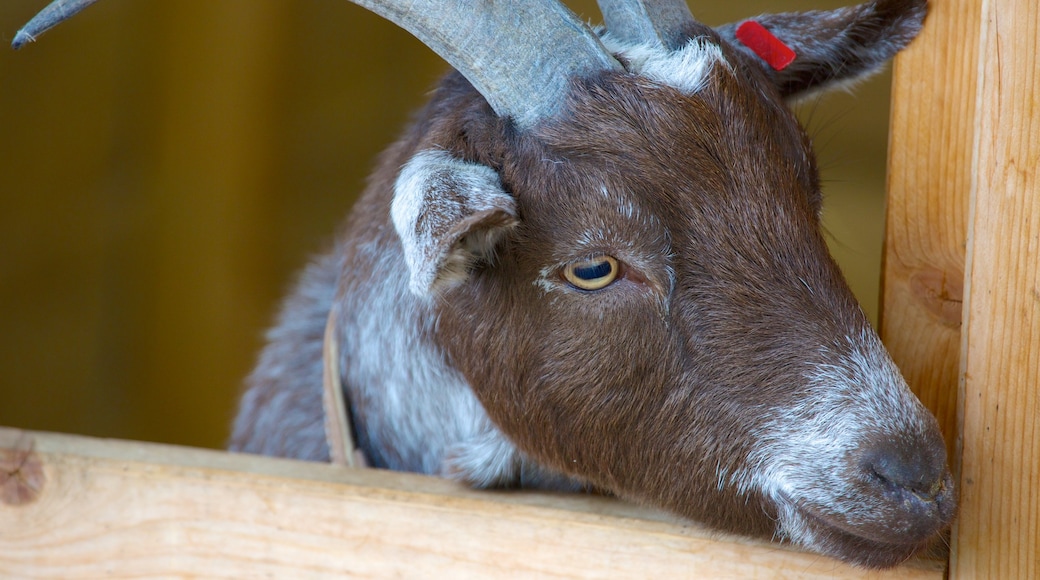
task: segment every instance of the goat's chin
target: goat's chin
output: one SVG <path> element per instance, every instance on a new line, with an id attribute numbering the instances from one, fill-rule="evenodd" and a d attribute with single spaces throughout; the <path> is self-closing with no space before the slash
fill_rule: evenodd
<path id="1" fill-rule="evenodd" d="M 873 533 L 869 538 L 862 531 L 832 520 L 813 511 L 785 501 L 781 507 L 780 524 L 782 528 L 782 536 L 795 544 L 815 552 L 837 558 L 848 563 L 868 568 L 881 569 L 896 566 L 931 547 L 942 538 L 946 525 L 938 526 L 933 533 L 922 536 L 917 534 L 909 537 L 900 538 L 897 532 L 882 538 Z"/>

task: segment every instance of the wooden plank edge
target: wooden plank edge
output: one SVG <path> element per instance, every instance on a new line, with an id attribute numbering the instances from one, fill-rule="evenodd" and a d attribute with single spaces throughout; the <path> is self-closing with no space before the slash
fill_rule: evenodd
<path id="1" fill-rule="evenodd" d="M 0 428 L 0 450 L 23 450 L 19 457 L 37 462 L 45 479 L 36 496 L 19 505 L 0 504 L 0 577 L 58 578 L 168 576 L 234 577 L 417 576 L 485 577 L 550 576 L 569 578 L 610 577 L 673 577 L 942 578 L 944 564 L 920 559 L 885 573 L 850 567 L 834 560 L 776 545 L 716 534 L 664 514 L 605 497 L 518 492 L 477 492 L 437 478 L 378 470 L 350 470 L 335 466 L 149 443 L 119 441 Z M 7 468 L 15 454 L 7 451 Z"/>

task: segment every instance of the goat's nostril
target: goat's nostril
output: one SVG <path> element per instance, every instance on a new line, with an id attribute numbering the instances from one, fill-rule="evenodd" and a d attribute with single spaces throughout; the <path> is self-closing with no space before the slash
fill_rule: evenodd
<path id="1" fill-rule="evenodd" d="M 867 468 L 871 472 L 886 485 L 911 493 L 924 501 L 933 501 L 944 492 L 946 467 L 944 447 L 939 447 L 931 453 L 929 448 L 921 448 L 907 449 L 904 445 L 870 453 Z"/>
<path id="2" fill-rule="evenodd" d="M 874 455 L 869 468 L 872 473 L 886 484 L 897 488 L 909 491 L 924 501 L 933 501 L 945 490 L 945 462 L 921 453 L 902 454 L 897 452 L 882 452 Z"/>

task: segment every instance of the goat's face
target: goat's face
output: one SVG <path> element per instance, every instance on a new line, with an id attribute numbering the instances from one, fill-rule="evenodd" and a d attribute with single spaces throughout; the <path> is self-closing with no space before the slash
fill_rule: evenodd
<path id="1" fill-rule="evenodd" d="M 461 270 L 438 294 L 442 342 L 499 427 L 532 457 L 596 486 L 736 532 L 787 539 L 857 563 L 884 567 L 904 560 L 949 524 L 955 502 L 942 439 L 935 420 L 910 392 L 860 310 L 827 250 L 818 224 L 821 196 L 810 142 L 776 91 L 732 57 L 714 63 L 703 88 L 692 94 L 613 72 L 577 88 L 570 115 L 515 138 L 511 147 L 492 147 L 511 138 L 500 134 L 459 154 L 495 168 L 513 203 L 473 239 L 461 238 L 458 246 L 491 244 L 495 255 Z"/>

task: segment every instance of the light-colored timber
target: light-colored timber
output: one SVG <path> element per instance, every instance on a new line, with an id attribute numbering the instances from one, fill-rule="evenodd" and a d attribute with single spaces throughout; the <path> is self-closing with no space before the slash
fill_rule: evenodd
<path id="1" fill-rule="evenodd" d="M 548 577 L 557 578 L 885 578 L 940 579 L 943 563 L 916 561 L 885 574 L 853 568 L 837 561 L 775 545 L 719 536 L 671 517 L 606 497 L 473 491 L 444 480 L 408 474 L 284 460 L 154 444 L 0 429 L 0 449 L 6 449 L 4 466 L 37 464 L 44 478 L 31 501 L 0 504 L 0 578 L 114 578 L 169 577 L 230 578 L 385 578 L 389 577 L 458 578 Z"/>
<path id="2" fill-rule="evenodd" d="M 957 394 L 960 360 L 967 208 L 971 183 L 976 91 L 979 0 L 948 0 L 933 3 L 923 31 L 908 48 L 898 55 L 894 63 L 889 148 L 887 209 L 880 326 L 882 339 L 916 395 L 940 420 L 951 458 L 955 456 Z"/>
<path id="3" fill-rule="evenodd" d="M 922 35 L 897 59 L 894 78 L 888 178 L 889 186 L 881 335 L 916 393 L 939 416 L 958 475 L 962 507 L 953 533 L 950 578 L 1040 578 L 1040 240 L 1040 61 L 1040 6 L 1033 0 L 934 0 Z"/>
<path id="4" fill-rule="evenodd" d="M 979 68 L 968 236 L 961 383 L 961 514 L 955 528 L 951 569 L 953 578 L 1040 578 L 1040 174 L 1040 5 L 1034 0 L 986 0 L 981 2 Z"/>

